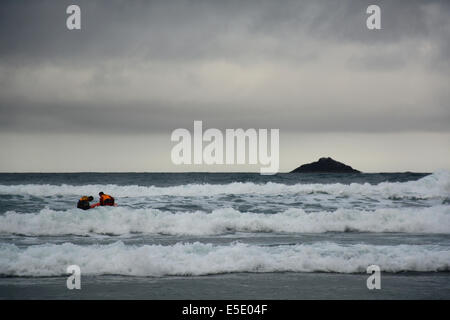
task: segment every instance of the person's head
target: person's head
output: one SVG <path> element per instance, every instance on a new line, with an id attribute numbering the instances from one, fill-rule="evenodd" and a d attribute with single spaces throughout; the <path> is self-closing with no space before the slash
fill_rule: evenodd
<path id="1" fill-rule="evenodd" d="M 93 201 L 94 200 L 93 196 L 89 196 L 88 199 L 89 201 Z"/>
<path id="2" fill-rule="evenodd" d="M 99 192 L 99 196 L 102 196 L 104 193 L 103 192 Z"/>

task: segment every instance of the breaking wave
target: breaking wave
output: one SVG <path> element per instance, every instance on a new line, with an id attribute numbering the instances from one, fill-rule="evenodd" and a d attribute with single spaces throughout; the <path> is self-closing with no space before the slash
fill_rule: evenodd
<path id="1" fill-rule="evenodd" d="M 204 211 L 186 212 L 171 212 L 154 209 L 133 209 L 125 207 L 107 208 L 99 208 L 85 212 L 75 209 L 60 211 L 44 209 L 37 213 L 24 213 L 8 212 L 0 217 L 0 234 L 16 234 L 33 236 L 46 235 L 91 235 L 95 234 L 124 235 L 135 233 L 179 235 L 216 235 L 235 232 L 260 232 L 305 233 L 343 232 L 349 231 L 370 232 L 429 233 L 450 234 L 450 206 L 442 205 L 425 208 L 384 208 L 371 211 L 352 209 L 338 209 L 334 211 L 307 212 L 299 208 L 292 208 L 277 214 L 262 214 L 247 212 L 240 212 L 232 208 L 218 209 L 209 213 Z"/>
<path id="2" fill-rule="evenodd" d="M 141 276 L 182 276 L 245 272 L 325 272 L 348 273 L 365 273 L 368 265 L 377 264 L 383 272 L 422 271 L 420 272 L 450 271 L 450 251 L 445 247 L 433 245 L 414 245 L 380 246 L 359 244 L 346 246 L 328 242 L 309 244 L 273 246 L 266 247 L 235 243 L 225 246 L 197 243 L 179 243 L 169 246 L 154 245 L 128 246 L 120 241 L 109 245 L 80 246 L 69 243 L 59 245 L 51 244 L 32 246 L 23 249 L 11 244 L 0 244 L 0 276 L 58 276 L 66 274 L 66 267 L 73 264 L 80 266 L 83 275 L 103 275 L 107 274 Z"/>
<path id="3" fill-rule="evenodd" d="M 0 194 L 6 194 L 29 195 L 41 197 L 49 196 L 95 194 L 100 190 L 122 197 L 146 197 L 167 195 L 178 196 L 189 196 L 229 194 L 261 194 L 265 195 L 276 194 L 297 194 L 326 193 L 336 195 L 350 195 L 361 194 L 366 196 L 401 197 L 447 197 L 450 191 L 450 171 L 440 171 L 415 181 L 403 182 L 384 182 L 374 185 L 367 183 L 362 184 L 358 183 L 344 184 L 339 183 L 325 184 L 299 184 L 289 185 L 270 182 L 262 184 L 235 182 L 227 184 L 190 184 L 166 187 L 128 185 L 87 185 L 77 186 L 65 184 L 61 185 L 39 184 L 13 185 L 0 185 Z"/>

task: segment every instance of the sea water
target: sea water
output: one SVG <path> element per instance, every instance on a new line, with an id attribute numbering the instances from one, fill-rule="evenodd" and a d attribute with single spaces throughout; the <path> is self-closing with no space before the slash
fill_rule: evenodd
<path id="1" fill-rule="evenodd" d="M 54 298 L 223 299 L 281 299 L 402 298 L 450 299 L 450 171 L 439 171 L 431 174 L 419 173 L 340 174 L 279 174 L 270 176 L 248 173 L 98 173 L 48 174 L 0 174 L 0 298 Z M 116 198 L 117 207 L 100 207 L 85 211 L 76 208 L 77 200 L 84 195 L 92 195 L 97 201 L 100 190 Z M 68 290 L 66 285 L 68 265 L 78 265 L 81 271 L 81 290 Z M 369 290 L 366 285 L 368 265 L 378 265 L 381 270 L 381 290 Z"/>

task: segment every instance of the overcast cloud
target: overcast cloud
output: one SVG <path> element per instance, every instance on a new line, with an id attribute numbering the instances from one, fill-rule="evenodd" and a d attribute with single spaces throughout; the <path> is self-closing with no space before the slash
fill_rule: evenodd
<path id="1" fill-rule="evenodd" d="M 77 134 L 164 135 L 179 127 L 192 128 L 193 120 L 203 120 L 209 128 L 277 128 L 290 134 L 340 134 L 426 133 L 448 135 L 450 131 L 450 1 L 163 1 L 117 1 L 3 1 L 0 5 L 0 135 L 11 137 L 27 134 L 70 134 L 75 138 Z M 82 31 L 66 30 L 66 7 L 71 3 L 79 4 L 82 12 Z M 369 4 L 378 4 L 382 11 L 382 30 L 372 31 L 366 28 L 366 9 Z"/>

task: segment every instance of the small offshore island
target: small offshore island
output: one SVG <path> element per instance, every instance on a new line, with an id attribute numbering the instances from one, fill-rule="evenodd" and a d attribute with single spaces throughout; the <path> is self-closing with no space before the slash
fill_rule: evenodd
<path id="1" fill-rule="evenodd" d="M 302 165 L 298 167 L 289 173 L 361 173 L 361 172 L 349 166 L 335 160 L 329 157 L 321 157 L 318 161 Z"/>

